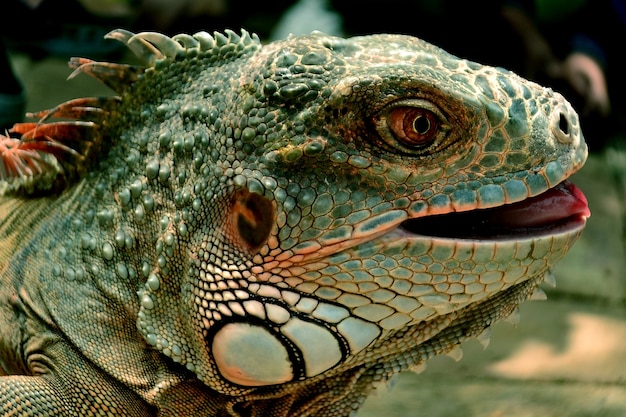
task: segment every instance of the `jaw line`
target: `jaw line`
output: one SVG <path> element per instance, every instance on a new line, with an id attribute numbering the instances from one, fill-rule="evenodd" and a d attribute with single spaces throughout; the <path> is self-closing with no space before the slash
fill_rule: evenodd
<path id="1" fill-rule="evenodd" d="M 459 242 L 472 243 L 476 245 L 492 245 L 497 242 L 529 242 L 534 240 L 551 236 L 581 233 L 585 226 L 587 218 L 583 216 L 577 216 L 566 222 L 537 230 L 532 233 L 523 233 L 490 237 L 472 238 L 458 236 L 454 237 L 436 236 L 412 232 L 403 227 L 404 223 L 413 219 L 406 220 L 392 225 L 378 232 L 354 239 L 348 239 L 328 245 L 311 245 L 305 250 L 297 250 L 290 253 L 289 259 L 292 264 L 305 264 L 339 254 L 357 246 L 368 243 L 378 244 L 383 248 L 387 242 L 409 241 L 429 241 L 433 243 L 440 242 Z"/>
<path id="2" fill-rule="evenodd" d="M 441 241 L 472 242 L 494 242 L 517 241 L 515 242 L 529 241 L 545 237 L 579 232 L 585 227 L 587 218 L 583 216 L 575 216 L 565 221 L 553 224 L 537 229 L 520 229 L 518 233 L 488 235 L 477 237 L 451 236 L 441 235 L 422 234 L 407 229 L 401 224 L 391 232 L 397 239 L 411 239 L 415 238 L 437 240 Z"/>
<path id="3" fill-rule="evenodd" d="M 481 209 L 425 215 L 407 218 L 407 213 L 398 211 L 403 216 L 393 215 L 393 221 L 378 225 L 379 230 L 368 233 L 357 232 L 342 240 L 305 242 L 300 246 L 277 255 L 274 259 L 280 262 L 288 261 L 291 265 L 309 263 L 348 251 L 352 248 L 368 243 L 379 244 L 383 247 L 391 241 L 430 241 L 432 246 L 438 242 L 465 244 L 472 243 L 478 246 L 485 244 L 492 245 L 496 242 L 516 242 L 521 244 L 544 238 L 578 234 L 582 231 L 590 214 L 585 197 L 580 190 L 565 180 L 560 183 L 533 197 L 528 197 L 517 202 Z M 533 207 L 530 216 L 545 209 L 547 201 L 550 207 L 563 205 L 567 208 L 562 217 L 554 217 L 552 221 L 536 223 L 531 222 L 511 224 L 508 220 L 500 226 L 496 221 L 496 227 L 489 223 L 494 216 L 511 215 L 513 208 L 513 213 L 519 216 L 529 215 L 528 208 Z M 422 226 L 429 233 L 420 233 L 420 222 Z M 437 233 L 439 224 L 443 233 Z"/>

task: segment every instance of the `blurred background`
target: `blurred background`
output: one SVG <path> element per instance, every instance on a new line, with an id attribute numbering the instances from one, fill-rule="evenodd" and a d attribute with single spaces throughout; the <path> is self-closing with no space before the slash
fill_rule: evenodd
<path id="1" fill-rule="evenodd" d="M 494 326 L 492 343 L 485 351 L 477 342 L 464 345 L 465 357 L 458 363 L 446 357 L 433 359 L 423 374 L 403 374 L 380 394 L 369 398 L 358 417 L 382 416 L 547 417 L 626 416 L 626 258 L 625 243 L 626 165 L 626 80 L 622 63 L 626 40 L 626 0 L 490 0 L 474 2 L 455 0 L 362 0 L 358 3 L 338 0 L 178 0 L 2 0 L 0 34 L 0 130 L 22 120 L 24 112 L 49 108 L 71 98 L 113 94 L 105 87 L 83 74 L 67 82 L 69 57 L 76 56 L 105 61 L 132 62 L 133 58 L 120 43 L 102 38 L 109 30 L 120 27 L 136 32 L 151 30 L 169 34 L 244 28 L 259 35 L 264 42 L 318 30 L 341 37 L 381 32 L 419 36 L 460 57 L 490 65 L 501 66 L 563 93 L 580 113 L 583 131 L 591 152 L 587 165 L 572 179 L 587 195 L 592 214 L 583 237 L 555 269 L 557 288 L 546 287 L 548 302 L 528 302 L 522 306 L 520 324 L 513 326 L 505 322 Z"/>

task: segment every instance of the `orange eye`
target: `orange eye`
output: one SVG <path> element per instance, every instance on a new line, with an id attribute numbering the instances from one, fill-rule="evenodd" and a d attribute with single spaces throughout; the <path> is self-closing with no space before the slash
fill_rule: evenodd
<path id="1" fill-rule="evenodd" d="M 388 126 L 398 139 L 406 145 L 412 148 L 423 148 L 432 144 L 438 132 L 440 126 L 438 117 L 432 112 L 423 108 L 409 107 L 397 107 L 390 111 L 388 117 Z"/>

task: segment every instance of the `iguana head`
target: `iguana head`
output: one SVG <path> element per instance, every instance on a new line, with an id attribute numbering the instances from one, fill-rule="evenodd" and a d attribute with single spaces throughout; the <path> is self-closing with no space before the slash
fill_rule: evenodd
<path id="1" fill-rule="evenodd" d="M 403 356 L 389 345 L 409 338 L 402 350 L 412 351 L 482 301 L 522 283 L 501 302 L 502 316 L 529 294 L 528 281 L 537 283 L 580 234 L 588 213 L 584 196 L 564 180 L 583 165 L 587 153 L 575 112 L 562 96 L 505 71 L 460 60 L 412 37 L 378 35 L 344 40 L 316 34 L 264 46 L 244 64 L 245 70 L 233 75 L 239 109 L 220 118 L 233 132 L 232 154 L 240 153 L 241 170 L 224 179 L 224 192 L 213 191 L 213 201 L 226 200 L 218 229 L 224 238 L 213 250 L 238 249 L 240 279 L 225 278 L 227 264 L 206 272 L 204 280 L 191 276 L 195 289 L 210 284 L 236 287 L 242 293 L 226 301 L 218 291 L 195 298 L 203 333 L 202 342 L 213 363 L 208 375 L 218 374 L 233 384 L 248 387 L 303 381 L 339 368 L 384 362 L 383 355 Z M 460 342 L 461 337 L 445 340 L 444 351 Z M 491 323 L 491 318 L 480 323 L 481 331 Z"/>
<path id="2" fill-rule="evenodd" d="M 148 344 L 194 372 L 204 383 L 223 394 L 286 393 L 334 377 L 349 390 L 367 391 L 372 382 L 416 366 L 432 355 L 448 352 L 465 339 L 479 334 L 495 321 L 510 314 L 579 237 L 589 214 L 584 195 L 566 179 L 583 165 L 588 154 L 576 113 L 562 96 L 507 71 L 462 60 L 416 38 L 396 35 L 377 35 L 342 39 L 317 33 L 264 45 L 246 33 L 180 35 L 171 39 L 159 34 L 116 31 L 110 36 L 124 42 L 147 63 L 145 68 L 75 61 L 80 69 L 106 82 L 122 95 L 99 117 L 97 148 L 107 150 L 109 157 L 94 169 L 117 174 L 115 188 L 122 223 L 145 229 L 141 247 L 153 250 L 154 256 L 143 256 L 144 285 L 139 289 L 138 328 Z M 121 157 L 139 167 L 119 173 L 111 163 Z"/>

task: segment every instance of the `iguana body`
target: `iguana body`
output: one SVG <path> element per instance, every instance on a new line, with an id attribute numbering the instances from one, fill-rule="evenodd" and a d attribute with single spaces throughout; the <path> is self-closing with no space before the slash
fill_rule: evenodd
<path id="1" fill-rule="evenodd" d="M 146 63 L 144 68 L 74 59 L 72 65 L 110 85 L 120 97 L 76 100 L 36 115 L 42 122 L 18 124 L 1 143 L 3 196 L 0 202 L 0 352 L 0 409 L 4 415 L 39 416 L 121 415 L 126 416 L 344 416 L 353 414 L 376 384 L 401 371 L 418 367 L 429 357 L 451 351 L 466 338 L 477 336 L 529 298 L 547 271 L 579 237 L 589 212 L 580 191 L 563 181 L 584 164 L 587 152 L 574 111 L 561 96 L 508 72 L 461 60 L 415 38 L 387 35 L 342 39 L 317 34 L 261 45 L 256 37 L 232 32 L 175 37 L 114 31 L 110 36 L 124 42 Z"/>

